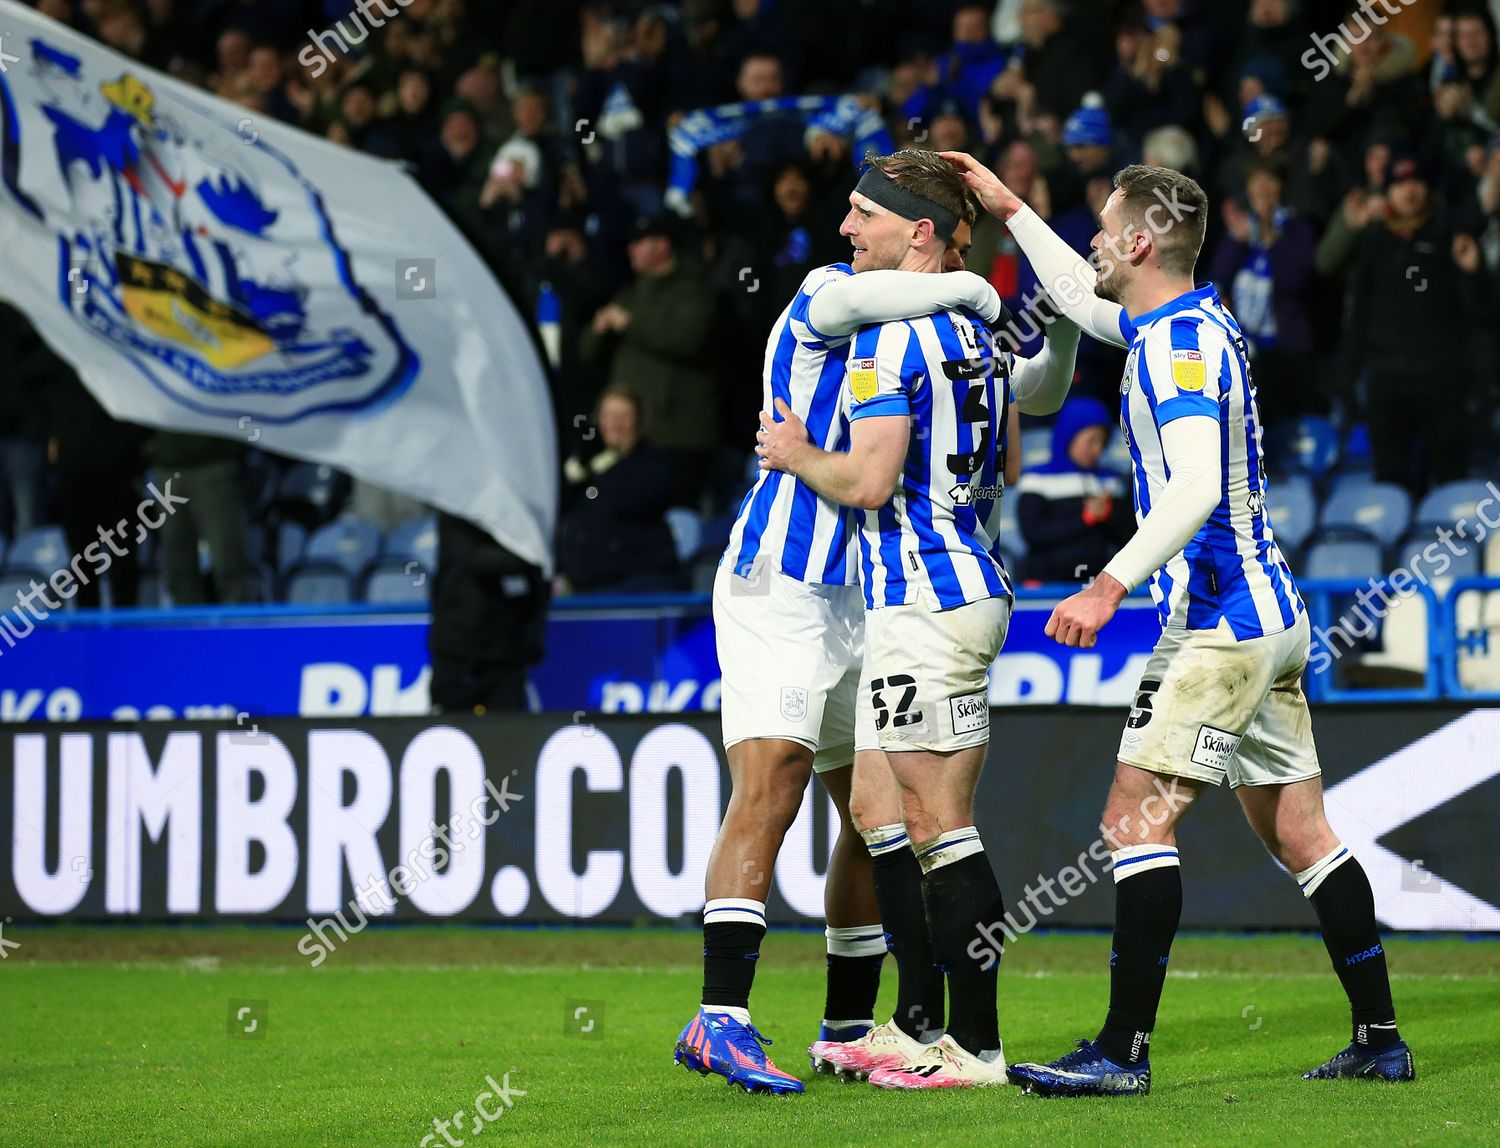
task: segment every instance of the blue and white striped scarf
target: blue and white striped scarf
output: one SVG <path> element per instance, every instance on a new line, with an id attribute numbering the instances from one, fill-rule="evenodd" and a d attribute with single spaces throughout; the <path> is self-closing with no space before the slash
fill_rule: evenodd
<path id="1" fill-rule="evenodd" d="M 878 110 L 864 106 L 856 95 L 833 97 L 803 96 L 730 104 L 691 111 L 669 132 L 668 141 L 673 156 L 665 200 L 668 207 L 682 215 L 691 215 L 690 198 L 698 177 L 697 154 L 705 148 L 740 138 L 764 115 L 781 112 L 799 113 L 810 129 L 819 129 L 854 138 L 854 163 L 857 170 L 869 154 L 886 154 L 894 149 L 894 143 Z"/>

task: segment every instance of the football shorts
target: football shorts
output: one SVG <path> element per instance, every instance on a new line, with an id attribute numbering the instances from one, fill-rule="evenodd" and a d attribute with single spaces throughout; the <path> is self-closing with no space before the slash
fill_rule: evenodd
<path id="1" fill-rule="evenodd" d="M 1226 620 L 1213 629 L 1165 628 L 1147 664 L 1120 743 L 1119 761 L 1153 772 L 1232 786 L 1284 784 L 1319 776 L 1320 770 L 1312 733 L 1310 710 L 1300 681 L 1308 659 L 1310 628 L 1305 611 L 1293 626 L 1277 634 L 1238 641 Z"/>
<path id="2" fill-rule="evenodd" d="M 794 741 L 814 751 L 814 768 L 819 772 L 849 765 L 854 754 L 855 704 L 864 649 L 864 608 L 859 587 L 805 583 L 766 566 L 748 580 L 722 565 L 715 574 L 713 612 L 721 677 L 721 722 L 725 749 L 750 739 L 770 738 Z"/>
<path id="3" fill-rule="evenodd" d="M 867 612 L 865 673 L 859 703 L 867 717 L 860 723 L 875 730 L 879 748 L 889 751 L 949 752 L 988 743 L 990 723 L 988 692 L 989 672 L 1004 643 L 1012 609 L 1009 598 L 991 598 L 936 612 L 926 602 L 883 607 Z"/>

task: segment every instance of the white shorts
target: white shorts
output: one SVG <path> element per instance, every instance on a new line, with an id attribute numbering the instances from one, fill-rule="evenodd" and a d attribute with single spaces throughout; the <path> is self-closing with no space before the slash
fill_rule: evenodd
<path id="1" fill-rule="evenodd" d="M 855 708 L 864 650 L 864 610 L 860 587 L 805 583 L 768 568 L 749 581 L 721 565 L 716 574 L 713 593 L 713 613 L 721 678 L 721 722 L 725 749 L 746 740 L 765 738 L 791 740 L 814 751 L 814 768 L 819 772 L 850 765 L 854 752 Z"/>
<path id="2" fill-rule="evenodd" d="M 990 670 L 1004 643 L 1012 608 L 1007 598 L 990 598 L 942 611 L 932 611 L 924 602 L 879 608 L 866 614 L 867 647 L 863 688 L 860 692 L 858 728 L 875 732 L 879 748 L 889 751 L 924 751 L 945 753 L 988 743 L 989 737 L 988 683 Z"/>
<path id="3" fill-rule="evenodd" d="M 1292 627 L 1275 635 L 1238 641 L 1225 620 L 1214 630 L 1164 629 L 1144 672 L 1120 744 L 1119 761 L 1156 773 L 1186 777 L 1218 785 L 1227 779 L 1231 787 L 1286 784 L 1319 776 L 1320 768 L 1313 739 L 1310 712 L 1300 681 L 1308 659 L 1310 628 L 1305 612 Z"/>

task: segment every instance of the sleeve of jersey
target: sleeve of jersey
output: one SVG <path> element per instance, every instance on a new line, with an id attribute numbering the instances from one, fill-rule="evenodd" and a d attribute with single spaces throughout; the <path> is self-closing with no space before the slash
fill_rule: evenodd
<path id="1" fill-rule="evenodd" d="M 846 402 L 850 422 L 874 416 L 911 415 L 910 384 L 913 376 L 906 363 L 911 331 L 905 323 L 893 323 L 863 329 L 856 335 L 847 362 Z"/>
<path id="2" fill-rule="evenodd" d="M 794 338 L 802 345 L 812 347 L 821 347 L 833 340 L 841 337 L 840 333 L 819 331 L 812 325 L 810 312 L 813 299 L 822 288 L 841 281 L 853 275 L 852 268 L 845 264 L 834 264 L 815 269 L 807 275 L 789 309 L 788 318 Z"/>
<path id="3" fill-rule="evenodd" d="M 1122 307 L 1115 303 L 1099 298 L 1093 293 L 1098 274 L 1085 258 L 1072 250 L 1033 209 L 1024 204 L 1008 221 L 1007 226 L 1054 303 L 1085 332 L 1102 342 L 1129 347 L 1136 330 Z"/>
<path id="4" fill-rule="evenodd" d="M 1210 321 L 1199 316 L 1180 316 L 1171 319 L 1165 327 L 1155 327 L 1150 332 L 1145 350 L 1145 375 L 1154 397 L 1154 415 L 1157 426 L 1165 426 L 1176 419 L 1196 414 L 1217 418 L 1223 389 L 1221 374 L 1224 369 L 1225 341 Z"/>

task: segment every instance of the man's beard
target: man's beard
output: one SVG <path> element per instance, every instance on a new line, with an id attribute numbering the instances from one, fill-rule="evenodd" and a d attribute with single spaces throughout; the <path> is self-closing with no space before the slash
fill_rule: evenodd
<path id="1" fill-rule="evenodd" d="M 1097 279 L 1093 290 L 1097 298 L 1114 303 L 1122 303 L 1121 293 L 1124 286 L 1117 268 L 1108 277 Z"/>

